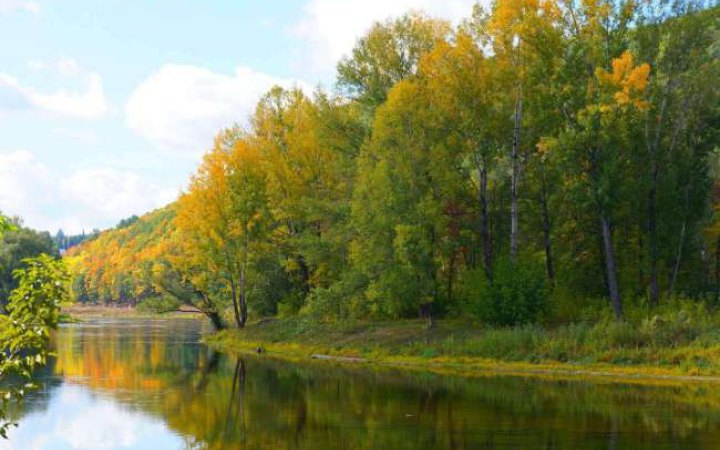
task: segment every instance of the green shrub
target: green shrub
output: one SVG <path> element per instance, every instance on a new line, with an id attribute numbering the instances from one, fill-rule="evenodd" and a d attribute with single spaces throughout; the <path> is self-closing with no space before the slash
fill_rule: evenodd
<path id="1" fill-rule="evenodd" d="M 494 267 L 492 281 L 488 280 L 484 273 L 480 270 L 469 271 L 466 278 L 460 288 L 467 309 L 488 324 L 500 326 L 509 326 L 523 324 L 536 323 L 546 302 L 546 292 L 542 268 L 532 262 L 519 259 L 515 262 L 508 260 L 499 260 Z"/>
<path id="2" fill-rule="evenodd" d="M 675 347 L 687 344 L 697 339 L 699 335 L 703 333 L 703 326 L 692 314 L 685 310 L 663 315 L 655 315 L 642 321 L 640 328 L 645 335 L 657 346 L 668 347 Z"/>
<path id="3" fill-rule="evenodd" d="M 305 306 L 301 309 L 301 314 L 325 320 L 342 319 L 357 316 L 366 316 L 368 311 L 359 311 L 355 304 L 364 304 L 365 302 L 356 300 L 362 293 L 364 286 L 363 280 L 355 271 L 351 271 L 340 280 L 327 287 L 318 287 L 312 290 L 308 297 Z"/>

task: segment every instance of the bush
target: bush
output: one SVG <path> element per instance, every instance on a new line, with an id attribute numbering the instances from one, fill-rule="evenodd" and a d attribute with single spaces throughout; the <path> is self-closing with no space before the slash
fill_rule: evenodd
<path id="1" fill-rule="evenodd" d="M 668 347 L 675 347 L 685 345 L 695 340 L 704 330 L 703 324 L 698 321 L 691 313 L 685 310 L 680 311 L 662 316 L 658 315 L 643 320 L 640 328 L 645 335 L 657 346 Z"/>
<path id="2" fill-rule="evenodd" d="M 303 315 L 323 320 L 368 318 L 371 314 L 365 294 L 367 283 L 365 278 L 358 271 L 350 270 L 339 280 L 327 287 L 316 287 L 310 294 L 305 305 L 301 311 Z"/>
<path id="3" fill-rule="evenodd" d="M 546 294 L 543 270 L 532 262 L 501 260 L 494 265 L 493 278 L 490 282 L 481 269 L 468 272 L 460 287 L 461 296 L 464 298 L 465 308 L 490 325 L 509 326 L 523 324 L 536 323 L 546 303 Z"/>

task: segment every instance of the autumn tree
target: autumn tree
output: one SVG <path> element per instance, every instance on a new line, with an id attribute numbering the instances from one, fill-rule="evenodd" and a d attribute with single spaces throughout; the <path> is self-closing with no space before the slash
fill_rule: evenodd
<path id="1" fill-rule="evenodd" d="M 286 302 L 285 307 L 297 311 L 314 288 L 327 286 L 337 280 L 344 267 L 347 251 L 347 238 L 344 227 L 349 215 L 348 203 L 352 192 L 354 163 L 362 137 L 362 130 L 354 110 L 321 92 L 311 99 L 298 89 L 288 90 L 274 88 L 260 101 L 253 119 L 253 143 L 258 146 L 267 175 L 267 194 L 270 210 L 276 225 L 273 234 L 274 243 L 280 251 L 284 269 L 296 278 L 298 286 L 296 294 Z"/>
<path id="2" fill-rule="evenodd" d="M 555 1 L 521 0 L 496 0 L 492 6 L 492 12 L 487 18 L 476 12 L 477 25 L 492 50 L 498 87 L 503 93 L 500 104 L 507 110 L 500 113 L 513 118 L 505 127 L 510 149 L 511 172 L 510 239 L 510 254 L 513 259 L 518 254 L 519 236 L 519 194 L 523 155 L 527 153 L 534 143 L 532 135 L 524 136 L 524 123 L 529 121 L 524 114 L 528 101 L 532 101 L 536 83 L 542 84 L 549 80 L 537 77 L 540 74 L 547 75 L 555 58 L 556 52 L 560 50 L 561 28 L 558 21 L 560 13 Z M 544 114 L 533 107 L 532 112 Z"/>
<path id="3" fill-rule="evenodd" d="M 428 97 L 432 110 L 436 112 L 435 122 L 443 124 L 445 145 L 451 147 L 459 164 L 453 168 L 465 180 L 467 197 L 475 197 L 475 207 L 467 211 L 463 204 L 447 205 L 457 216 L 454 220 L 467 221 L 466 217 L 470 211 L 475 211 L 473 222 L 477 231 L 477 238 L 473 240 L 470 246 L 473 250 L 468 264 L 473 268 L 477 260 L 481 260 L 486 276 L 492 279 L 493 255 L 493 244 L 490 226 L 490 202 L 488 184 L 491 172 L 496 169 L 496 160 L 502 147 L 502 120 L 498 110 L 498 89 L 494 75 L 495 65 L 493 60 L 486 57 L 482 49 L 483 42 L 479 37 L 463 31 L 456 36 L 453 44 L 441 43 L 423 59 L 421 69 L 422 80 L 427 84 L 424 94 Z M 481 249 L 481 258 L 475 257 L 477 248 Z"/>
<path id="4" fill-rule="evenodd" d="M 467 175 L 458 169 L 467 155 L 462 152 L 465 146 L 453 146 L 444 129 L 445 121 L 434 113 L 424 79 L 406 80 L 397 84 L 391 91 L 387 102 L 379 109 L 374 124 L 372 141 L 363 148 L 358 167 L 358 178 L 352 206 L 352 222 L 357 235 L 351 246 L 351 255 L 354 266 L 369 282 L 364 296 L 372 313 L 399 317 L 417 312 L 420 305 L 429 305 L 431 315 L 451 293 L 451 285 L 443 295 L 440 283 L 441 266 L 452 264 L 457 253 L 461 215 L 465 206 L 464 189 L 468 183 Z"/>
<path id="5" fill-rule="evenodd" d="M 631 131 L 637 124 L 637 115 L 648 107 L 643 97 L 650 69 L 647 64 L 636 64 L 632 52 L 623 49 L 625 43 L 624 34 L 632 17 L 632 3 L 613 4 L 604 2 L 584 2 L 577 8 L 573 5 L 567 5 L 567 18 L 572 34 L 571 50 L 579 55 L 568 62 L 567 69 L 574 74 L 577 108 L 567 122 L 559 144 L 568 150 L 568 161 L 573 167 L 574 184 L 582 186 L 588 206 L 596 211 L 604 258 L 607 289 L 616 318 L 622 318 L 623 307 L 619 285 L 616 252 L 613 237 L 613 216 L 621 202 L 623 183 L 630 175 L 626 171 L 629 154 L 633 149 L 629 142 Z"/>
<path id="6" fill-rule="evenodd" d="M 369 127 L 375 109 L 386 101 L 389 91 L 395 84 L 416 74 L 422 56 L 432 50 L 435 44 L 448 36 L 452 28 L 447 22 L 429 18 L 421 13 L 411 12 L 397 19 L 375 23 L 367 34 L 359 39 L 350 56 L 344 57 L 337 66 L 339 88 L 344 95 L 355 100 L 362 105 L 367 113 L 365 120 Z"/>
<path id="7" fill-rule="evenodd" d="M 183 256 L 190 281 L 208 302 L 214 296 L 229 296 L 236 327 L 243 328 L 247 319 L 247 282 L 249 269 L 258 246 L 263 244 L 269 218 L 265 194 L 265 174 L 260 163 L 260 152 L 236 129 L 227 129 L 216 138 L 214 147 L 205 157 L 187 192 L 179 200 L 177 224 L 182 242 L 186 251 Z M 219 297 L 216 301 L 221 306 L 224 302 Z"/>

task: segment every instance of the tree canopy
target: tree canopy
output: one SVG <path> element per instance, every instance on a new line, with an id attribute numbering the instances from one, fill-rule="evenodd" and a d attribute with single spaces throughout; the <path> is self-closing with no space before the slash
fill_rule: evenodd
<path id="1" fill-rule="evenodd" d="M 487 11 L 479 6 L 457 27 L 415 12 L 374 25 L 338 65 L 337 89 L 333 92 L 273 88 L 261 99 L 248 126 L 222 130 L 177 204 L 130 221 L 69 251 L 76 298 L 83 301 L 125 302 L 168 294 L 200 307 L 220 326 L 243 326 L 249 316 L 308 314 L 326 319 L 472 316 L 501 325 L 553 320 L 574 321 L 580 309 L 600 307 L 619 320 L 629 305 L 651 308 L 676 296 L 717 304 L 720 300 L 720 242 L 717 209 L 720 82 L 720 8 L 699 2 L 495 0 Z"/>

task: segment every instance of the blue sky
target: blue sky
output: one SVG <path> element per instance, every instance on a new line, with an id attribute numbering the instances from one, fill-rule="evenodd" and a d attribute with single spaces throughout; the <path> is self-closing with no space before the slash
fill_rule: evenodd
<path id="1" fill-rule="evenodd" d="M 0 212 L 22 216 L 29 227 L 52 231 L 77 232 L 112 226 L 126 216 L 145 213 L 175 199 L 209 146 L 216 131 L 235 122 L 244 123 L 260 95 L 273 85 L 332 88 L 335 63 L 374 22 L 415 9 L 456 22 L 470 13 L 474 0 L 293 0 L 273 1 L 247 0 L 0 0 Z"/>

